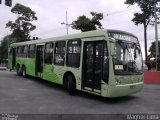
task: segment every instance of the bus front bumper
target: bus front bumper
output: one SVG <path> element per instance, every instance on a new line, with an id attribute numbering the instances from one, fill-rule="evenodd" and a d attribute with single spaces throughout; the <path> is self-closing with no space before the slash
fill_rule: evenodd
<path id="1" fill-rule="evenodd" d="M 109 86 L 108 96 L 109 95 L 108 97 L 117 97 L 126 96 L 139 92 L 143 89 L 143 82 L 139 82 L 139 83 L 128 84 L 122 85 Z"/>

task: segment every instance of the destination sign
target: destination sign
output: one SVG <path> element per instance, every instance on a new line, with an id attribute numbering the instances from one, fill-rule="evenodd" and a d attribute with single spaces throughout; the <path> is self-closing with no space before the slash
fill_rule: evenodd
<path id="1" fill-rule="evenodd" d="M 121 40 L 128 41 L 136 43 L 138 43 L 138 42 L 137 38 L 131 35 L 122 33 L 114 32 L 108 32 L 108 36 L 111 37 L 112 37 L 117 40 Z"/>

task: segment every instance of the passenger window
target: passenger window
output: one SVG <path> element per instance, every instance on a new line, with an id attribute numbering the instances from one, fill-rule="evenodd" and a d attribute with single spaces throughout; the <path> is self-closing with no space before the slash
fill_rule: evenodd
<path id="1" fill-rule="evenodd" d="M 67 50 L 67 54 L 66 65 L 70 67 L 79 67 L 80 65 L 80 60 L 81 46 L 81 41 L 79 40 L 73 40 L 68 42 Z"/>
<path id="2" fill-rule="evenodd" d="M 17 57 L 22 57 L 23 50 L 23 46 L 19 46 L 18 48 L 17 46 Z"/>
<path id="3" fill-rule="evenodd" d="M 55 47 L 54 60 L 54 64 L 57 65 L 64 65 L 65 60 L 65 56 L 66 46 L 65 48 L 66 44 L 65 41 L 60 41 L 62 42 L 57 42 L 55 43 Z"/>
<path id="4" fill-rule="evenodd" d="M 34 58 L 35 56 L 35 45 L 31 45 L 29 46 L 28 57 L 30 58 Z"/>
<path id="5" fill-rule="evenodd" d="M 44 62 L 47 64 L 52 64 L 53 52 L 53 43 L 47 43 L 45 46 L 45 57 Z"/>
<path id="6" fill-rule="evenodd" d="M 24 46 L 23 53 L 23 57 L 27 57 L 28 50 L 28 46 L 26 46 L 28 45 Z"/>

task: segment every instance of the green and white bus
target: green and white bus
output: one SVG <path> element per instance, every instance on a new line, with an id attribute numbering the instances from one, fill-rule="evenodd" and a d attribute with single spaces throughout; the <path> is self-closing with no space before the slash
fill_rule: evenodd
<path id="1" fill-rule="evenodd" d="M 70 95 L 74 95 L 76 90 L 84 91 L 90 93 L 105 97 L 116 97 L 125 96 L 141 91 L 143 87 L 143 70 L 142 55 L 140 45 L 138 39 L 135 35 L 123 31 L 115 30 L 94 30 L 96 31 L 84 32 L 80 33 L 66 36 L 56 37 L 51 38 L 42 40 L 35 40 L 24 42 L 14 43 L 10 45 L 9 65 L 10 69 L 17 69 L 17 75 L 21 75 L 25 77 L 28 75 L 36 77 L 62 85 L 68 90 Z"/>

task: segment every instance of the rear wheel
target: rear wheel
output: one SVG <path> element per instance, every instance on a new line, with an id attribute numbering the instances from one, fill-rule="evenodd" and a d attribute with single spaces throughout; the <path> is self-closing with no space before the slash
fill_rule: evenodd
<path id="1" fill-rule="evenodd" d="M 69 75 L 67 79 L 68 84 L 67 85 L 68 91 L 70 95 L 75 95 L 76 93 L 76 83 L 74 77 L 71 75 Z"/>
<path id="2" fill-rule="evenodd" d="M 17 65 L 17 75 L 20 76 L 21 76 L 21 69 L 19 65 Z"/>
<path id="3" fill-rule="evenodd" d="M 22 68 L 22 75 L 25 79 L 26 75 L 26 67 L 24 65 Z"/>

